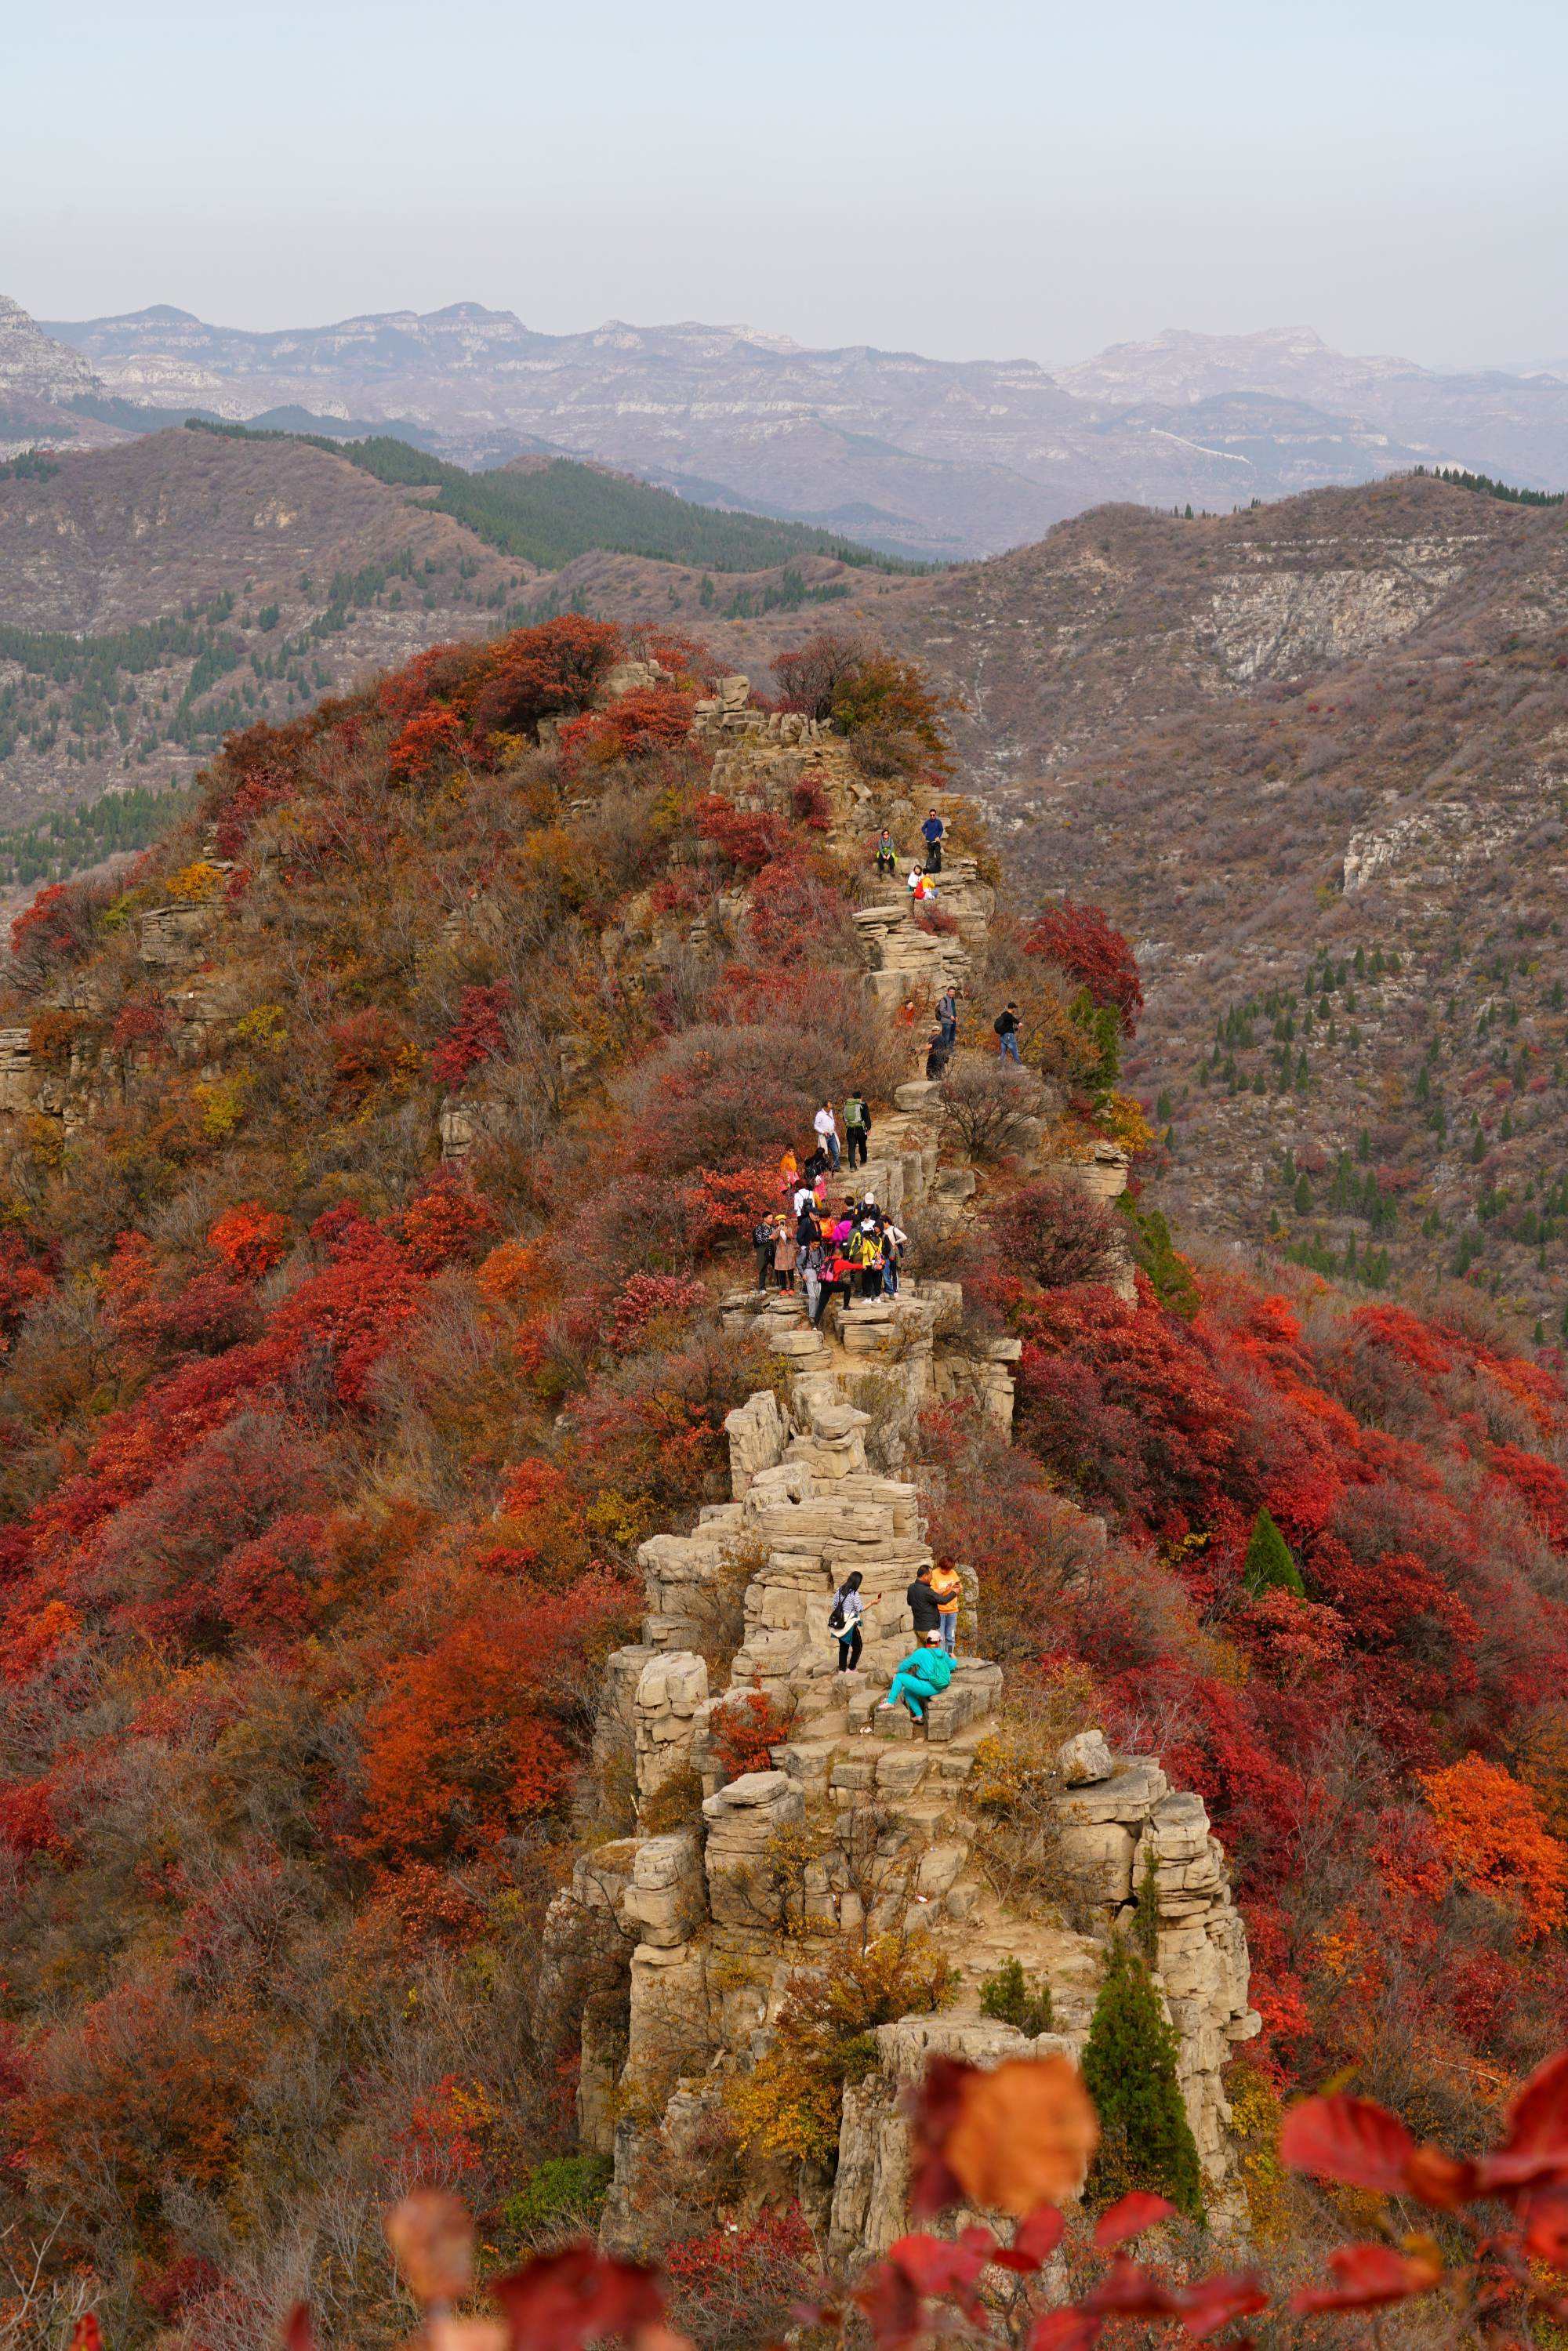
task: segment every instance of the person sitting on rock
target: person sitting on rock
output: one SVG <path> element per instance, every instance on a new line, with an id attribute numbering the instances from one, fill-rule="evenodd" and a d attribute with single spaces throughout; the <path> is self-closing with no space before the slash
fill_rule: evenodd
<path id="1" fill-rule="evenodd" d="M 947 1688 L 955 1667 L 943 1647 L 940 1631 L 933 1631 L 925 1636 L 922 1646 L 902 1660 L 895 1672 L 886 1698 L 880 1702 L 880 1710 L 893 1710 L 902 1699 L 916 1721 L 924 1720 L 926 1704 L 933 1696 Z"/>
<path id="2" fill-rule="evenodd" d="M 928 1040 L 925 1075 L 928 1081 L 938 1081 L 944 1077 L 952 1056 L 953 1048 L 941 1026 L 932 1031 Z"/>
<path id="3" fill-rule="evenodd" d="M 875 868 L 879 878 L 890 878 L 896 871 L 897 852 L 890 832 L 884 826 L 877 841 L 875 851 Z"/>
<path id="4" fill-rule="evenodd" d="M 933 1563 L 927 1561 L 918 1570 L 906 1590 L 906 1602 L 910 1608 L 916 1635 L 922 1638 L 928 1634 L 939 1635 L 940 1614 L 937 1598 L 931 1587 L 930 1580 L 934 1573 Z"/>

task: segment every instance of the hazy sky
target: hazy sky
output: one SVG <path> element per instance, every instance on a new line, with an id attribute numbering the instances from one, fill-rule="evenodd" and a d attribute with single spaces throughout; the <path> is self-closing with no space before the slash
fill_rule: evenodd
<path id="1" fill-rule="evenodd" d="M 554 332 L 623 319 L 739 320 L 819 344 L 865 340 L 949 357 L 1023 355 L 1057 362 L 1173 324 L 1224 331 L 1307 322 L 1340 345 L 1450 364 L 1568 355 L 1568 171 L 1562 110 L 1568 26 L 1563 0 L 1248 0 L 1075 1 L 929 0 L 0 0 L 0 287 L 42 317 L 76 318 L 169 301 L 225 323 L 262 328 L 476 298 Z"/>

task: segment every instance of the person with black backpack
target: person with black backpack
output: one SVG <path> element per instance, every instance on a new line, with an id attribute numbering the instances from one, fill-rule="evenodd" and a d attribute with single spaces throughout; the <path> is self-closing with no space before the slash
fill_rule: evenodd
<path id="1" fill-rule="evenodd" d="M 858 1666 L 862 1647 L 861 1625 L 865 1606 L 861 1596 L 862 1573 L 853 1570 L 835 1593 L 828 1621 L 830 1629 L 837 1635 L 839 1646 L 839 1673 L 854 1671 Z"/>
<path id="2" fill-rule="evenodd" d="M 1020 1025 L 1017 1003 L 1010 1000 L 993 1023 L 994 1031 L 998 1035 L 1000 1060 L 1019 1063 L 1019 1032 Z"/>

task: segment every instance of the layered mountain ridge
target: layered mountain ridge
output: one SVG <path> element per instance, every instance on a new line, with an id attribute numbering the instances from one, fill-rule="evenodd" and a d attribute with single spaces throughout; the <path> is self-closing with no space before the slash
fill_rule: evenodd
<path id="1" fill-rule="evenodd" d="M 1568 480 L 1568 384 L 1549 375 L 1445 375 L 1400 360 L 1345 358 L 1304 329 L 1218 338 L 1174 331 L 1056 371 L 1029 359 L 948 361 L 860 344 L 819 350 L 750 329 L 684 322 L 645 328 L 613 319 L 587 333 L 545 335 L 507 313 L 462 302 L 439 311 L 372 314 L 319 328 L 261 332 L 218 328 L 163 305 L 120 318 L 49 324 L 43 331 L 88 362 L 104 393 L 161 407 L 189 403 L 237 418 L 295 404 L 319 413 L 411 421 L 465 465 L 489 464 L 538 444 L 612 461 L 691 495 L 855 530 L 875 543 L 946 559 L 985 553 L 1036 537 L 1055 522 L 1108 498 L 1227 510 L 1325 483 L 1362 481 L 1417 464 L 1456 464 L 1551 489 Z"/>

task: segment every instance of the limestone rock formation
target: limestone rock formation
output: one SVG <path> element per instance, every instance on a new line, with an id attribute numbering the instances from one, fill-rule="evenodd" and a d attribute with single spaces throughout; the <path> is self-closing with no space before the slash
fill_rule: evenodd
<path id="1" fill-rule="evenodd" d="M 952 1680 L 920 1723 L 882 1703 L 894 1669 L 914 1640 L 904 1591 L 928 1551 L 917 1416 L 927 1402 L 966 1394 L 1009 1429 L 1017 1342 L 998 1342 L 977 1356 L 957 1340 L 962 1298 L 955 1284 L 913 1280 L 895 1297 L 834 1307 L 812 1332 L 799 1297 L 737 1290 L 725 1301 L 726 1322 L 769 1347 L 782 1377 L 728 1416 L 732 1499 L 707 1508 L 689 1532 L 655 1535 L 641 1548 L 646 1604 L 643 1639 L 609 1660 L 595 1748 L 601 1817 L 637 1827 L 586 1855 L 551 1911 L 545 2001 L 581 2014 L 580 2127 L 586 2144 L 614 2153 L 606 2240 L 636 2249 L 674 2225 L 703 2226 L 696 2158 L 729 2094 L 765 2053 L 791 1977 L 842 1941 L 914 1929 L 951 1963 L 959 1989 L 949 2007 L 880 2027 L 875 2066 L 844 2096 L 836 2167 L 819 2181 L 820 2219 L 839 2258 L 874 2254 L 903 2231 L 910 2150 L 901 2094 L 938 2048 L 985 2064 L 1035 2046 L 1082 2054 L 1108 1937 L 1151 1903 L 1156 1980 L 1179 2041 L 1178 2076 L 1217 2221 L 1234 2221 L 1238 2201 L 1221 2069 L 1234 2044 L 1253 2033 L 1245 1936 L 1200 1798 L 1171 1787 L 1155 1757 L 1115 1755 L 1100 1729 L 1082 1731 L 1060 1750 L 1044 1824 L 1053 1879 L 1047 1886 L 998 1865 L 990 1772 L 1007 1735 L 1002 1670 L 963 1642 Z M 913 1080 L 876 1125 L 866 1186 L 893 1208 L 952 1216 L 972 1188 L 943 1166 L 940 1090 Z M 926 1003 L 961 968 L 967 940 L 921 930 L 902 901 L 861 925 L 872 987 L 892 973 Z M 832 770 L 837 746 L 764 743 L 736 722 L 744 704 L 720 695 L 727 789 L 765 795 L 807 762 Z M 1051 1992 L 1054 2031 L 1037 2043 L 980 2011 L 981 1984 L 1013 1959 Z M 726 1774 L 722 1718 L 758 1695 L 772 1711 L 771 1768 Z M 863 1650 L 857 1671 L 838 1674 L 830 1597 L 852 1567 L 862 1575 Z M 1075 1170 L 1087 1190 L 1110 1198 L 1125 1180 L 1125 1157 L 1108 1147 Z M 758 2158 L 749 2167 L 753 2196 L 789 2192 L 800 2183 Z M 988 893 L 962 872 L 973 934 L 988 911 Z M 1103 1525 L 1085 1520 L 1085 1560 L 1104 1550 Z M 966 1628 L 973 1628 L 977 1581 L 968 1571 Z"/>

